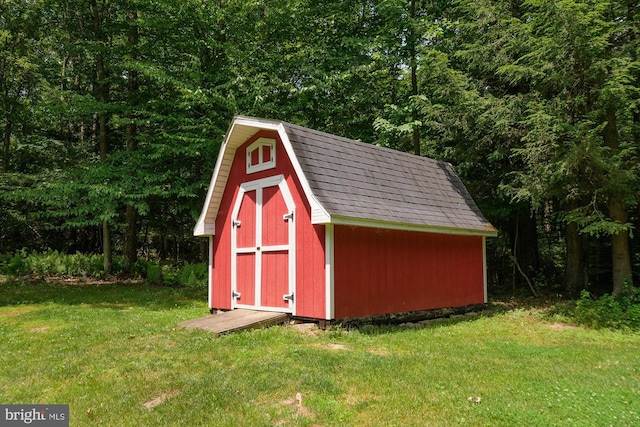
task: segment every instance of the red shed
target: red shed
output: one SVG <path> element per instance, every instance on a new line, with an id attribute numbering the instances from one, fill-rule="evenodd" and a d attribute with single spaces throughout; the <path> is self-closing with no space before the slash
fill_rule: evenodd
<path id="1" fill-rule="evenodd" d="M 496 229 L 484 218 L 450 164 L 360 142 L 278 121 L 238 116 L 232 122 L 220 150 L 204 207 L 194 230 L 195 236 L 208 236 L 210 245 L 209 308 L 227 310 L 238 308 L 288 312 L 294 316 L 327 320 L 477 304 L 487 302 L 486 279 L 485 238 L 496 235 Z"/>

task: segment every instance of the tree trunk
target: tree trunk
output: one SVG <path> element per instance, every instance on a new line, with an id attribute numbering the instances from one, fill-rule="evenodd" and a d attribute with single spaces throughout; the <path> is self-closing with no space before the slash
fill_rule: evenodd
<path id="1" fill-rule="evenodd" d="M 113 263 L 112 252 L 111 237 L 110 226 L 107 220 L 102 221 L 103 241 L 103 251 L 104 257 L 103 266 L 105 273 L 110 274 L 113 269 Z"/>
<path id="2" fill-rule="evenodd" d="M 103 109 L 105 107 L 109 96 L 109 88 L 106 82 L 106 68 L 103 54 L 99 53 L 97 59 L 97 72 L 98 96 Z M 108 138 L 107 127 L 108 119 L 107 112 L 103 110 L 98 113 L 98 135 L 100 158 L 102 163 L 106 162 L 108 153 Z M 104 257 L 103 268 L 107 274 L 111 273 L 113 269 L 113 258 L 110 225 L 107 220 L 103 220 L 102 224 L 103 244 L 103 253 Z M 95 1 L 91 1 L 91 6 L 93 9 L 93 21 L 95 36 L 98 41 L 103 42 L 104 40 L 102 29 L 102 16 Z"/>
<path id="3" fill-rule="evenodd" d="M 10 144 L 12 129 L 12 121 L 8 118 L 5 123 L 3 149 L 3 161 L 2 172 L 7 173 L 9 169 Z"/>
<path id="4" fill-rule="evenodd" d="M 616 296 L 630 292 L 633 285 L 632 280 L 631 258 L 629 244 L 629 232 L 626 230 L 621 230 L 611 236 L 612 250 L 613 286 L 613 295 Z M 624 196 L 620 193 L 609 195 L 608 204 L 609 217 L 614 221 L 624 224 L 628 224 L 628 219 L 624 204 Z"/>
<path id="5" fill-rule="evenodd" d="M 516 221 L 511 239 L 512 248 L 514 248 L 514 254 L 517 263 L 529 279 L 533 280 L 539 269 L 539 254 L 536 217 L 528 211 L 523 210 L 516 213 Z M 516 274 L 514 278 L 515 283 L 519 285 L 527 285 L 527 279 L 521 275 Z"/>
<path id="6" fill-rule="evenodd" d="M 137 74 L 136 70 L 128 70 L 127 74 L 128 80 L 128 103 L 131 111 L 128 115 L 128 122 L 126 126 L 126 151 L 133 152 L 137 150 L 137 131 L 135 117 L 133 110 L 137 103 L 137 93 L 138 89 Z M 125 215 L 126 228 L 125 233 L 125 242 L 124 247 L 125 263 L 128 267 L 137 261 L 138 215 L 137 209 L 132 205 L 127 205 Z M 128 14 L 128 18 L 130 22 L 130 28 L 128 34 L 128 40 L 130 52 L 130 57 L 135 60 L 137 56 L 138 33 L 135 21 L 138 17 L 137 12 L 131 10 Z"/>
<path id="7" fill-rule="evenodd" d="M 620 230 L 611 236 L 612 249 L 613 287 L 613 295 L 620 295 L 631 291 L 632 285 L 631 255 L 629 245 L 629 234 L 628 230 Z M 624 193 L 618 189 L 614 189 L 608 196 L 608 213 L 611 220 L 625 226 L 628 222 L 624 199 Z M 616 111 L 611 107 L 606 110 L 605 117 L 606 123 L 603 132 L 604 143 L 612 152 L 615 156 L 619 148 L 619 144 L 617 132 Z"/>
<path id="8" fill-rule="evenodd" d="M 125 219 L 126 224 L 124 244 L 125 264 L 128 266 L 135 264 L 137 260 L 137 242 L 138 234 L 137 225 L 138 213 L 134 206 L 129 205 L 126 206 Z"/>
<path id="9" fill-rule="evenodd" d="M 113 264 L 112 260 L 113 258 L 111 240 L 110 225 L 107 220 L 103 220 L 102 224 L 103 234 L 104 271 L 108 274 L 112 272 Z M 105 112 L 99 112 L 99 145 L 101 161 L 104 163 L 107 158 L 108 145 L 107 134 L 107 116 Z M 106 97 L 103 98 L 104 92 L 103 94 L 102 84 L 100 84 L 100 94 L 101 102 L 106 102 Z"/>
<path id="10" fill-rule="evenodd" d="M 566 255 L 565 278 L 565 290 L 568 296 L 577 298 L 582 290 L 586 289 L 588 284 L 589 238 L 580 232 L 579 227 L 577 223 L 572 222 L 567 225 L 566 232 Z"/>

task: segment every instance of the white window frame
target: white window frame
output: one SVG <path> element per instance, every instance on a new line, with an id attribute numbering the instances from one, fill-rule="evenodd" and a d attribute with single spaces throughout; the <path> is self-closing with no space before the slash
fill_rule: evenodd
<path id="1" fill-rule="evenodd" d="M 246 148 L 246 173 L 249 174 L 277 167 L 276 166 L 276 139 L 261 137 Z M 270 158 L 268 161 L 264 161 L 263 157 L 264 147 L 269 147 L 270 151 Z M 252 153 L 256 150 L 258 150 L 258 163 L 252 166 Z"/>

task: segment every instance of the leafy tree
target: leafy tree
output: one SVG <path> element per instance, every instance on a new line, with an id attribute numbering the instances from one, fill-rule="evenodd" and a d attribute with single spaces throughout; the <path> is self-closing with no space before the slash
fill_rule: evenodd
<path id="1" fill-rule="evenodd" d="M 165 229 L 169 218 L 181 225 L 193 221 L 197 195 L 203 193 L 208 177 L 201 170 L 210 170 L 215 159 L 215 146 L 211 140 L 219 140 L 230 115 L 227 105 L 216 92 L 220 89 L 207 81 L 216 71 L 204 68 L 200 58 L 209 54 L 202 48 L 210 34 L 193 34 L 209 27 L 209 15 L 196 1 L 188 4 L 106 1 L 55 4 L 49 18 L 61 21 L 60 29 L 67 34 L 57 51 L 61 67 L 50 72 L 52 114 L 57 115 L 58 134 L 68 145 L 81 144 L 78 156 L 62 170 L 47 172 L 50 176 L 41 182 L 39 191 L 31 193 L 31 198 L 40 204 L 42 214 L 63 230 L 101 226 L 105 255 L 109 254 L 110 230 L 124 230 L 124 242 L 130 266 L 137 259 L 140 224 Z M 193 29 L 191 34 L 175 33 L 177 27 Z M 152 208 L 161 214 L 149 215 Z M 223 113 L 214 112 L 220 104 Z"/>
<path id="2" fill-rule="evenodd" d="M 564 218 L 569 225 L 566 236 L 569 250 L 574 245 L 579 249 L 585 240 L 578 233 L 612 236 L 613 294 L 625 293 L 625 286 L 631 286 L 631 255 L 629 249 L 629 233 L 631 229 L 627 214 L 627 208 L 638 201 L 626 196 L 636 194 L 638 178 L 634 160 L 638 147 L 633 138 L 633 111 L 637 111 L 638 101 L 636 26 L 631 20 L 626 2 L 584 1 L 530 1 L 525 28 L 529 37 L 528 51 L 500 71 L 514 81 L 535 87 L 538 98 L 529 102 L 528 131 L 524 139 L 527 143 L 515 153 L 525 161 L 527 167 L 520 176 L 522 186 L 519 193 L 538 204 L 553 197 L 559 199 L 565 213 Z M 583 271 L 568 264 L 567 286 L 571 292 L 586 287 L 576 276 L 583 277 Z"/>
<path id="3" fill-rule="evenodd" d="M 13 144 L 14 137 L 20 126 L 28 126 L 31 106 L 38 88 L 39 70 L 38 57 L 39 53 L 38 42 L 40 26 L 39 2 L 27 3 L 21 1 L 7 0 L 0 5 L 0 58 L 0 124 L 2 131 L 2 165 L 1 172 L 6 173 L 10 171 L 11 159 L 11 148 Z"/>

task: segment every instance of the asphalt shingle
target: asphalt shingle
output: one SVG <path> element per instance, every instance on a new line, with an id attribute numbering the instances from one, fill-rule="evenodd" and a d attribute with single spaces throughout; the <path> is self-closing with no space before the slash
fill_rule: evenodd
<path id="1" fill-rule="evenodd" d="M 314 195 L 331 216 L 349 219 L 379 221 L 419 226 L 436 227 L 492 233 L 496 230 L 484 217 L 450 164 L 435 160 L 360 142 L 287 123 L 283 123 L 295 154 Z"/>

